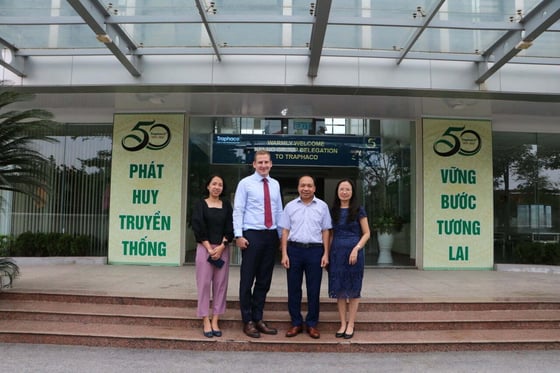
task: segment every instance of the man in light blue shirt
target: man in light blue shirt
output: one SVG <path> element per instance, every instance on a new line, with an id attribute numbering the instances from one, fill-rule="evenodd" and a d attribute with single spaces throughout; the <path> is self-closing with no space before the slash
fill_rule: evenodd
<path id="1" fill-rule="evenodd" d="M 259 338 L 261 333 L 266 334 L 277 334 L 277 330 L 266 325 L 263 320 L 263 311 L 267 294 L 270 288 L 275 260 L 279 245 L 279 232 L 277 225 L 283 206 L 279 182 L 270 177 L 269 173 L 272 166 L 271 156 L 269 152 L 264 150 L 257 150 L 253 163 L 254 173 L 242 179 L 237 186 L 234 200 L 233 221 L 236 244 L 242 251 L 242 262 L 240 268 L 240 280 L 239 293 L 241 317 L 244 324 L 244 332 L 248 337 Z M 265 188 L 268 187 L 270 203 L 270 222 L 266 217 Z"/>
<path id="2" fill-rule="evenodd" d="M 303 319 L 301 312 L 303 276 L 305 273 L 308 305 L 308 312 L 305 319 L 307 333 L 314 339 L 320 338 L 320 333 L 317 327 L 319 319 L 320 290 L 323 270 L 328 264 L 330 243 L 329 238 L 329 230 L 333 227 L 328 206 L 325 202 L 315 197 L 316 185 L 313 177 L 306 175 L 299 178 L 298 185 L 299 197 L 287 204 L 279 221 L 279 225 L 282 229 L 281 245 L 282 251 L 281 263 L 287 269 L 288 299 L 288 308 L 291 319 L 292 326 L 286 333 L 286 337 L 293 337 L 303 331 Z"/>

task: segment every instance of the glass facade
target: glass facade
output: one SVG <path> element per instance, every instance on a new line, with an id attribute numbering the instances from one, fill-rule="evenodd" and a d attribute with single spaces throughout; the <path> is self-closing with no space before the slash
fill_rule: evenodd
<path id="1" fill-rule="evenodd" d="M 190 116 L 189 129 L 187 205 L 200 196 L 204 180 L 211 172 L 224 175 L 232 199 L 236 182 L 252 171 L 250 163 L 255 146 L 276 147 L 273 174 L 283 184 L 286 200 L 295 196 L 296 177 L 305 171 L 319 179 L 318 195 L 330 203 L 337 178 L 350 177 L 360 183 L 360 196 L 371 220 L 388 211 L 403 218 L 404 227 L 397 237 L 395 263 L 409 264 L 415 260 L 415 182 L 416 145 L 415 124 L 422 116 L 481 118 L 500 123 L 494 137 L 495 223 L 495 262 L 514 260 L 514 248 L 521 242 L 556 242 L 560 231 L 556 199 L 558 180 L 554 133 L 506 132 L 514 119 L 528 128 L 532 120 L 557 122 L 559 89 L 555 68 L 560 64 L 559 2 L 536 0 L 338 0 L 315 2 L 296 0 L 241 0 L 237 1 L 171 0 L 24 0 L 0 3 L 0 71 L 3 85 L 38 94 L 39 100 L 30 103 L 73 119 L 58 133 L 51 134 L 58 144 L 36 144 L 49 159 L 50 189 L 43 191 L 45 202 L 39 204 L 24 196 L 1 192 L 4 205 L 0 211 L 0 234 L 18 234 L 31 231 L 83 234 L 93 238 L 89 255 L 106 255 L 111 153 L 111 116 L 116 112 L 180 112 Z M 233 149 L 218 142 L 218 135 L 238 136 L 244 145 Z M 286 141 L 316 143 L 317 152 L 287 145 Z M 373 238 L 367 249 L 367 263 L 374 266 L 377 249 Z M 188 231 L 187 246 L 191 247 L 193 236 Z M 192 251 L 187 252 L 187 261 L 192 263 Z"/>
<path id="2" fill-rule="evenodd" d="M 239 180 L 253 172 L 251 154 L 260 146 L 271 151 L 273 162 L 271 175 L 280 181 L 283 192 L 284 204 L 297 196 L 297 178 L 303 174 L 313 175 L 317 182 L 317 196 L 331 205 L 334 198 L 334 188 L 339 179 L 349 177 L 355 180 L 361 202 L 367 210 L 370 223 L 388 210 L 404 219 L 404 229 L 397 234 L 394 250 L 394 265 L 413 265 L 410 233 L 411 211 L 411 143 L 414 125 L 410 121 L 349 118 L 220 118 L 190 118 L 188 206 L 203 195 L 205 182 L 211 173 L 223 175 L 228 190 L 226 194 L 229 200 L 233 202 L 235 189 Z M 378 256 L 377 242 L 372 238 L 366 248 L 366 265 L 376 265 Z M 240 139 L 235 148 L 228 153 L 219 146 L 220 136 Z M 194 259 L 194 238 L 190 230 L 187 235 L 187 261 L 191 263 Z M 239 264 L 239 252 L 234 251 L 233 262 Z M 329 157 L 329 152 L 336 152 L 336 157 Z"/>
<path id="3" fill-rule="evenodd" d="M 210 173 L 224 175 L 228 200 L 233 201 L 237 181 L 253 172 L 250 156 L 251 147 L 240 149 L 246 158 L 235 158 L 230 162 L 216 161 L 216 135 L 245 135 L 267 141 L 278 139 L 289 141 L 316 141 L 318 135 L 326 139 L 320 147 L 328 149 L 330 145 L 344 149 L 337 141 L 341 137 L 351 144 L 357 137 L 359 145 L 351 151 L 358 161 L 345 165 L 333 164 L 318 158 L 306 164 L 275 162 L 271 174 L 281 182 L 285 203 L 297 196 L 297 178 L 304 173 L 313 175 L 318 181 L 317 195 L 329 204 L 333 201 L 335 184 L 341 177 L 351 177 L 358 183 L 360 200 L 366 208 L 371 225 L 387 209 L 401 217 L 404 223 L 393 248 L 393 266 L 414 265 L 416 256 L 415 239 L 411 228 L 416 218 L 413 213 L 414 147 L 414 122 L 402 120 L 346 118 L 303 118 L 192 117 L 189 122 L 187 216 L 195 200 L 203 195 L 205 182 Z M 112 134 L 112 124 L 68 124 L 48 135 L 58 141 L 54 143 L 37 143 L 37 147 L 49 160 L 50 186 L 43 191 L 44 202 L 39 203 L 21 194 L 2 192 L 3 205 L 0 214 L 0 235 L 16 235 L 26 232 L 64 233 L 89 236 L 91 244 L 87 255 L 102 256 L 107 255 L 108 219 Z M 500 131 L 493 134 L 494 206 L 494 259 L 496 263 L 513 263 L 519 260 L 515 251 L 519 244 L 530 242 L 559 243 L 560 236 L 560 134 Z M 379 250 L 374 234 L 366 247 L 366 265 L 376 266 Z M 186 263 L 194 262 L 194 236 L 188 226 L 186 236 Z M 288 152 L 290 148 L 273 147 L 271 151 L 278 154 Z M 231 262 L 240 263 L 240 253 L 234 249 Z M 372 151 L 367 143 L 374 138 L 379 151 Z"/>
<path id="4" fill-rule="evenodd" d="M 47 173 L 49 177 L 49 185 L 39 193 L 44 201 L 38 202 L 27 196 L 20 193 L 2 192 L 3 204 L 0 214 L 0 235 L 11 235 L 16 236 L 26 232 L 59 233 L 73 235 L 83 235 L 89 237 L 89 256 L 107 256 L 108 223 L 110 196 L 110 187 L 112 128 L 111 124 L 92 125 L 66 124 L 47 135 L 57 141 L 53 143 L 41 142 L 36 143 L 37 148 L 49 161 Z"/>
<path id="5" fill-rule="evenodd" d="M 536 242 L 556 243 L 560 242 L 560 134 L 538 133 L 519 133 L 497 132 L 494 135 L 494 179 L 495 251 L 495 262 L 510 262 L 518 260 L 515 254 L 515 250 L 521 243 Z"/>

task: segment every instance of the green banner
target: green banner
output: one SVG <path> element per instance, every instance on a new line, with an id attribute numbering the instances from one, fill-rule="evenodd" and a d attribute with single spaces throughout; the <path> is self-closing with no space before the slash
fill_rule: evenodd
<path id="1" fill-rule="evenodd" d="M 486 120 L 423 118 L 423 164 L 424 218 L 423 241 L 423 269 L 493 269 L 493 184 L 492 161 L 492 135 L 491 122 Z"/>
<path id="2" fill-rule="evenodd" d="M 182 204 L 183 188 L 183 158 L 185 117 L 181 114 L 161 114 L 116 114 L 114 118 L 109 238 L 108 262 L 112 264 L 173 265 L 181 265 L 184 260 L 184 249 L 181 234 L 184 223 Z"/>

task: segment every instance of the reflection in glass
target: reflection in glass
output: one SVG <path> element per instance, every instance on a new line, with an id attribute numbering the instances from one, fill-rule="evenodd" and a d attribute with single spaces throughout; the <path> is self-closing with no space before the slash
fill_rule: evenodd
<path id="1" fill-rule="evenodd" d="M 495 222 L 494 226 L 495 238 L 495 262 L 510 262 L 519 260 L 514 253 L 517 246 L 529 242 L 557 242 L 560 237 L 560 192 L 560 136 L 555 134 L 515 133 L 498 132 L 494 134 L 494 200 Z"/>
<path id="2" fill-rule="evenodd" d="M 93 256 L 107 256 L 108 221 L 110 201 L 110 185 L 112 134 L 112 125 L 66 125 L 60 131 L 64 134 L 54 133 L 48 135 L 56 139 L 57 143 L 37 142 L 37 150 L 50 160 L 46 172 L 49 176 L 49 186 L 40 192 L 45 198 L 41 201 L 36 201 L 17 192 L 3 197 L 9 201 L 10 211 L 2 211 L 0 233 L 16 236 L 25 232 L 60 233 L 76 236 L 87 236 L 90 243 L 89 251 L 84 255 Z"/>
<path id="3" fill-rule="evenodd" d="M 410 240 L 411 182 L 411 140 L 414 132 L 412 122 L 404 120 L 379 120 L 359 118 L 257 118 L 239 117 L 195 118 L 190 119 L 189 150 L 189 181 L 187 198 L 188 214 L 192 203 L 203 194 L 203 182 L 210 174 L 219 173 L 230 187 L 228 197 L 233 202 L 235 187 L 241 178 L 254 172 L 251 163 L 251 155 L 257 146 L 268 147 L 273 157 L 273 168 L 270 174 L 281 182 L 285 202 L 297 196 L 297 178 L 303 173 L 309 173 L 317 179 L 317 195 L 329 204 L 333 201 L 336 182 L 343 177 L 349 177 L 356 181 L 360 200 L 367 210 L 370 224 L 387 210 L 402 218 L 403 227 L 396 237 L 393 249 L 394 265 L 414 265 L 415 253 Z M 379 251 L 376 239 L 373 235 L 365 249 L 367 265 L 377 265 Z M 190 229 L 187 229 L 186 261 L 192 263 L 194 259 L 194 237 Z M 240 253 L 233 247 L 232 264 L 240 264 Z M 374 159 L 373 154 L 378 154 L 391 163 L 390 167 Z M 316 160 L 304 159 L 306 155 L 317 156 Z M 307 144 L 307 140 L 315 145 L 300 145 L 295 143 Z M 335 149 L 337 155 L 328 154 Z M 382 180 L 379 175 L 387 175 Z"/>

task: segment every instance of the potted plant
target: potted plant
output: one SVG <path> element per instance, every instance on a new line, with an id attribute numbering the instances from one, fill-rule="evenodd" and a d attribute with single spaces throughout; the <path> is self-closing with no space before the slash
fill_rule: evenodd
<path id="1" fill-rule="evenodd" d="M 392 254 L 391 253 L 394 241 L 394 234 L 400 231 L 403 225 L 403 219 L 399 216 L 388 211 L 385 212 L 373 219 L 373 228 L 377 233 L 377 237 L 379 248 L 378 264 L 393 264 Z"/>
<path id="2" fill-rule="evenodd" d="M 400 216 L 393 213 L 389 211 L 385 211 L 384 213 L 374 218 L 372 223 L 373 227 L 376 232 L 381 233 L 392 234 L 400 232 L 403 226 L 403 220 Z"/>

